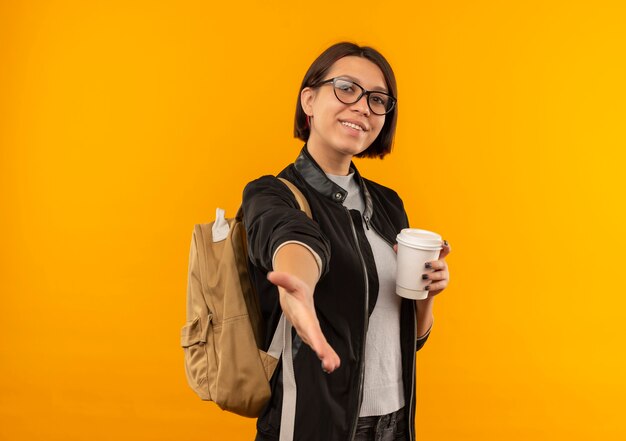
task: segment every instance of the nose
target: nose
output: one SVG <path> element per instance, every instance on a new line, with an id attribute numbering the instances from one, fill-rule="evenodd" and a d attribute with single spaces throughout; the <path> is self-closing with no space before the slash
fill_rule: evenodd
<path id="1" fill-rule="evenodd" d="M 351 106 L 354 110 L 359 112 L 367 116 L 369 116 L 370 112 L 370 109 L 367 100 L 368 102 L 368 96 L 367 94 L 363 94 L 359 100 L 351 105 Z"/>

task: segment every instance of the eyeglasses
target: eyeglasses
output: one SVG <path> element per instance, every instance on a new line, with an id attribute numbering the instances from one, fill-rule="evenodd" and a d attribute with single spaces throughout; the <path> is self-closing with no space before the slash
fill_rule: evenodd
<path id="1" fill-rule="evenodd" d="M 384 92 L 376 91 L 368 91 L 355 82 L 345 79 L 337 77 L 322 81 L 312 87 L 318 87 L 328 83 L 332 83 L 335 95 L 338 100 L 345 104 L 353 104 L 359 101 L 363 95 L 367 95 L 367 102 L 368 106 L 372 112 L 377 115 L 384 115 L 392 111 L 397 101 L 393 96 Z"/>

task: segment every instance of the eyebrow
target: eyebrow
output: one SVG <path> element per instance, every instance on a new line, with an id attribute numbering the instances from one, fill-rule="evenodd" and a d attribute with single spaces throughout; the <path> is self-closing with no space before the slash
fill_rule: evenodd
<path id="1" fill-rule="evenodd" d="M 353 82 L 360 84 L 359 80 L 356 78 L 352 76 L 348 75 L 338 75 L 338 77 L 343 78 L 345 78 Z M 373 91 L 377 91 L 387 93 L 389 93 L 385 87 L 376 87 L 370 90 Z"/>

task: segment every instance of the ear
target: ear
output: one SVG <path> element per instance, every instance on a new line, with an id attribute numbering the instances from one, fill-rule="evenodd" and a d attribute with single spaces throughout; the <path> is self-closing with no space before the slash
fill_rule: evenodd
<path id="1" fill-rule="evenodd" d="M 316 95 L 315 90 L 309 87 L 305 87 L 301 92 L 301 105 L 304 111 L 307 115 L 312 116 L 313 114 L 313 105 Z"/>

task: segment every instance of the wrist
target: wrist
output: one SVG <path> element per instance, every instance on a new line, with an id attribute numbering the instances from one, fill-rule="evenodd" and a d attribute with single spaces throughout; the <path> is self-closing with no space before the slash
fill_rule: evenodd
<path id="1" fill-rule="evenodd" d="M 421 300 L 415 300 L 417 312 L 419 313 L 423 311 L 433 310 L 432 309 L 434 301 L 434 297 L 428 297 L 428 298 Z"/>

